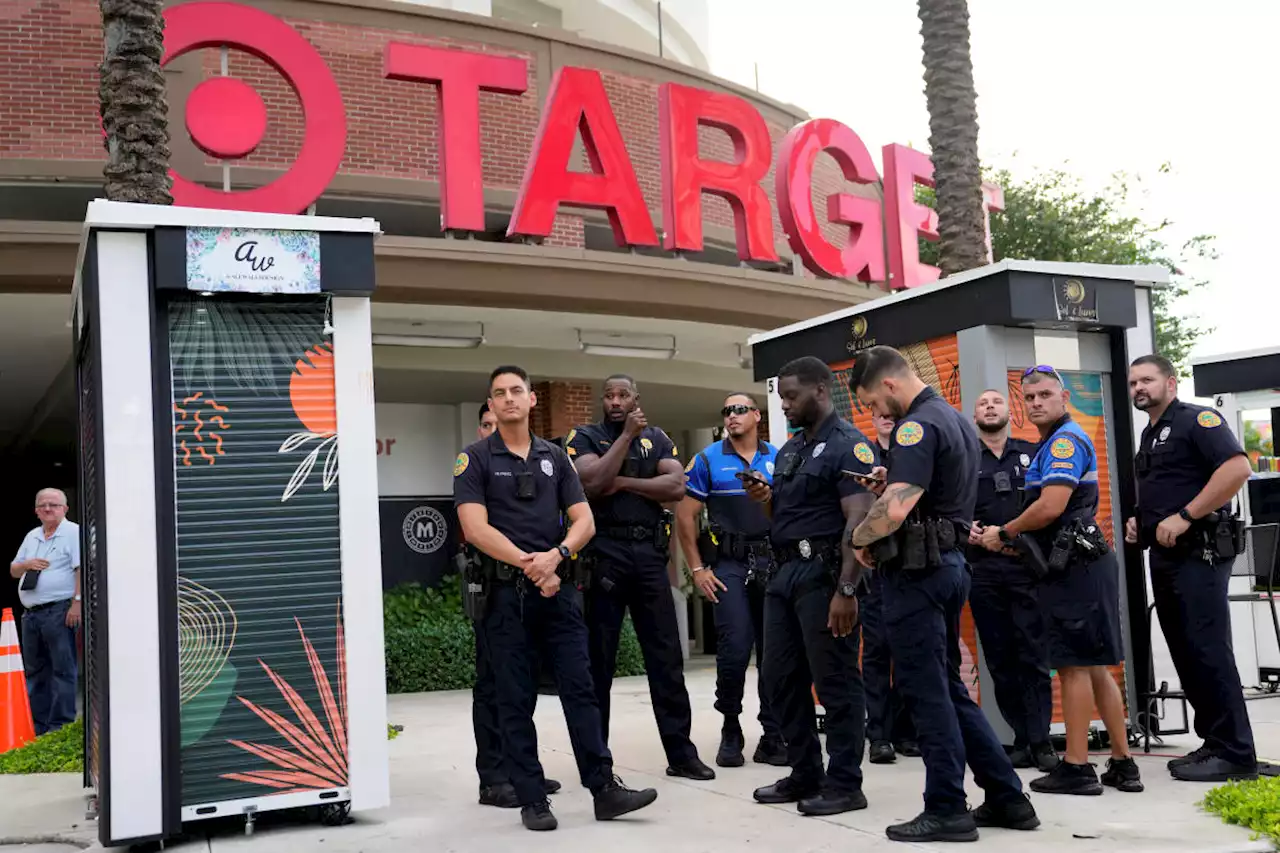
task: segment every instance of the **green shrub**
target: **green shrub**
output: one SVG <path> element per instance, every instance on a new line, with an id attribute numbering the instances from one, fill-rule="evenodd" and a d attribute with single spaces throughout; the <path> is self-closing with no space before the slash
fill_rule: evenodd
<path id="1" fill-rule="evenodd" d="M 84 729 L 82 720 L 78 719 L 56 731 L 41 736 L 19 748 L 0 754 L 0 774 L 68 773 L 83 772 Z"/>
<path id="2" fill-rule="evenodd" d="M 451 574 L 444 579 L 439 590 L 415 585 L 406 585 L 384 592 L 384 624 L 388 693 L 400 693 L 468 689 L 475 683 L 474 628 L 463 612 L 460 576 Z M 618 654 L 616 673 L 618 677 L 644 674 L 644 663 L 629 617 L 624 623 Z"/>
<path id="3" fill-rule="evenodd" d="M 1211 789 L 1201 803 L 1206 810 L 1220 816 L 1225 822 L 1255 830 L 1255 837 L 1266 836 L 1275 844 L 1280 845 L 1280 777 L 1261 777 L 1256 780 L 1235 782 Z"/>

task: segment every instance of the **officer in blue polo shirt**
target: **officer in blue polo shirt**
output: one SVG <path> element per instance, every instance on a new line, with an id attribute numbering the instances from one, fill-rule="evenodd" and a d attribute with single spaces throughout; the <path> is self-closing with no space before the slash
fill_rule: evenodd
<path id="1" fill-rule="evenodd" d="M 1099 499 L 1098 468 L 1095 448 L 1090 438 L 1066 410 L 1070 394 L 1055 368 L 1042 364 L 1025 370 L 1021 383 L 1028 416 L 1043 438 L 1025 477 L 1025 510 L 1006 524 L 984 527 L 981 544 L 997 552 L 1016 535 L 1031 533 L 1048 559 L 1050 573 L 1040 582 L 1040 601 L 1048 622 L 1050 666 L 1059 670 L 1067 741 L 1066 757 L 1047 775 L 1032 781 L 1031 788 L 1038 793 L 1098 795 L 1105 785 L 1127 792 L 1143 791 L 1138 767 L 1129 754 L 1124 699 L 1108 668 L 1123 660 L 1119 607 L 1119 562 L 1100 531 L 1095 516 Z M 1112 756 L 1100 780 L 1089 760 L 1088 735 L 1095 703 L 1108 732 Z"/>
<path id="2" fill-rule="evenodd" d="M 769 518 L 760 505 L 747 497 L 741 477 L 750 471 L 771 484 L 777 450 L 758 436 L 761 415 L 755 401 L 746 393 L 729 394 L 721 411 L 726 437 L 695 454 L 687 466 L 686 496 L 678 510 L 677 534 L 697 588 L 714 606 L 717 670 L 716 709 L 725 717 L 716 764 L 723 767 L 743 766 L 745 739 L 739 720 L 749 659 L 754 646 L 758 668 L 762 663 L 764 590 L 771 558 L 769 547 Z M 762 679 L 757 678 L 760 701 L 759 719 L 763 733 L 752 759 L 759 764 L 786 765 L 786 755 L 777 720 L 771 712 Z M 698 520 L 705 505 L 708 515 L 707 528 L 698 534 Z"/>
<path id="3" fill-rule="evenodd" d="M 504 752 L 525 827 L 536 831 L 554 830 L 558 824 L 547 800 L 544 774 L 539 760 L 533 714 L 537 683 L 534 649 L 552 663 L 582 785 L 592 791 L 596 820 L 609 820 L 652 804 L 657 795 L 654 790 L 631 791 L 615 776 L 592 683 L 580 593 L 569 583 L 562 584 L 569 561 L 594 534 L 594 521 L 577 474 L 563 449 L 529 432 L 529 412 L 536 402 L 526 371 L 516 366 L 497 367 L 490 376 L 489 407 L 498 418 L 498 431 L 468 446 L 455 460 L 454 501 L 466 541 L 481 552 L 490 591 L 480 622 L 493 667 Z M 567 515 L 570 529 L 561 537 L 561 513 Z"/>

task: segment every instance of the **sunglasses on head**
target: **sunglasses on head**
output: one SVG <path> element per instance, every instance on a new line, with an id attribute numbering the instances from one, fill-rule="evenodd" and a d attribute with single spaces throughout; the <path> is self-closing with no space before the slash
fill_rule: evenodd
<path id="1" fill-rule="evenodd" d="M 1022 375 L 1022 379 L 1026 378 L 1034 373 L 1038 373 L 1052 377 L 1062 383 L 1062 377 L 1054 367 L 1047 365 L 1037 365 L 1026 369 Z"/>
<path id="2" fill-rule="evenodd" d="M 721 412 L 723 418 L 732 415 L 736 415 L 740 416 L 752 411 L 756 411 L 758 407 L 744 404 L 732 404 L 724 407 Z"/>

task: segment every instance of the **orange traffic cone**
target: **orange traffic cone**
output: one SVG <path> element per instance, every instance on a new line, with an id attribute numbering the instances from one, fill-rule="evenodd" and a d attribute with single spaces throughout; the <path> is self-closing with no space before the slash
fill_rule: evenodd
<path id="1" fill-rule="evenodd" d="M 20 650 L 17 629 L 12 609 L 6 608 L 0 620 L 0 753 L 14 749 L 34 740 L 35 735 L 26 686 L 24 668 Z"/>

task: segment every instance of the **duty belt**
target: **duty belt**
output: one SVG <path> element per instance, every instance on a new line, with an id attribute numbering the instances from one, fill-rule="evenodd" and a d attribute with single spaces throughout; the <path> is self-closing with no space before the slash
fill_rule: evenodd
<path id="1" fill-rule="evenodd" d="M 830 537 L 813 537 L 772 544 L 776 562 L 780 565 L 791 561 L 816 559 L 822 561 L 829 561 L 839 553 L 840 547 L 840 539 L 837 535 Z"/>
<path id="2" fill-rule="evenodd" d="M 770 554 L 770 539 L 766 536 L 750 536 L 739 533 L 717 532 L 717 537 L 719 541 L 718 549 L 721 556 L 741 561 L 754 554 L 765 555 Z"/>
<path id="3" fill-rule="evenodd" d="M 653 538 L 655 534 L 656 523 L 649 525 L 607 525 L 597 527 L 596 534 L 607 538 L 634 541 L 640 541 Z"/>

